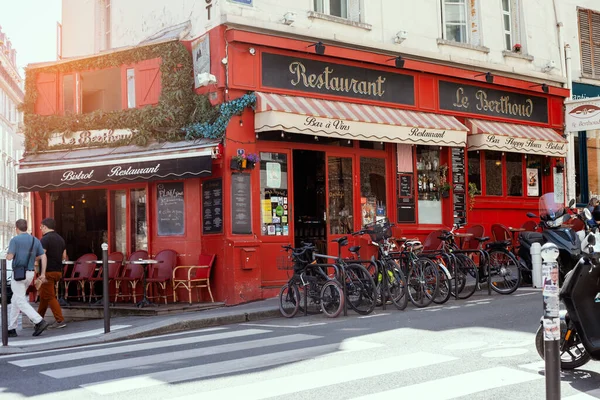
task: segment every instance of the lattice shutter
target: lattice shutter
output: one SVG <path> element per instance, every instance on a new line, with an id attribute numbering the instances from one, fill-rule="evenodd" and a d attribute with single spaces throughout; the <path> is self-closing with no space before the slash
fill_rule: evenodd
<path id="1" fill-rule="evenodd" d="M 591 23 L 591 51 L 593 59 L 593 66 L 594 70 L 593 73 L 594 77 L 600 77 L 600 14 L 590 11 Z"/>
<path id="2" fill-rule="evenodd" d="M 579 9 L 578 12 L 580 44 L 582 74 L 586 76 L 600 78 L 600 13 L 592 12 L 591 10 Z"/>

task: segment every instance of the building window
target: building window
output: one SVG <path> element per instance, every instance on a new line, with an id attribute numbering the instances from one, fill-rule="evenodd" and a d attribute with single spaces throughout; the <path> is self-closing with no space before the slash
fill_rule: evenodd
<path id="1" fill-rule="evenodd" d="M 361 196 L 362 225 L 375 222 L 377 218 L 382 218 L 387 216 L 386 207 L 386 177 L 385 158 L 360 157 L 360 174 Z"/>
<path id="2" fill-rule="evenodd" d="M 469 151 L 467 157 L 468 155 L 468 179 L 469 183 L 474 183 L 478 190 L 481 194 L 481 172 L 480 153 L 477 151 Z"/>
<path id="3" fill-rule="evenodd" d="M 288 174 L 288 165 L 287 154 L 282 153 L 260 152 L 260 190 L 261 212 L 261 234 L 267 236 L 289 236 L 289 218 L 292 216 L 288 214 Z"/>
<path id="4" fill-rule="evenodd" d="M 600 78 L 600 13 L 584 9 L 578 9 L 579 31 L 582 75 L 594 78 Z"/>
<path id="5" fill-rule="evenodd" d="M 358 22 L 360 21 L 360 0 L 314 0 L 314 10 L 317 12 Z"/>
<path id="6" fill-rule="evenodd" d="M 523 164 L 522 160 L 523 158 L 522 154 L 518 153 L 507 153 L 506 156 L 507 186 L 509 196 L 523 196 Z"/>
<path id="7" fill-rule="evenodd" d="M 135 108 L 136 106 L 135 87 L 135 70 L 133 69 L 127 69 L 126 73 L 127 79 L 127 104 L 128 108 Z"/>
<path id="8" fill-rule="evenodd" d="M 502 17 L 503 23 L 504 37 L 505 49 L 509 51 L 512 49 L 513 40 L 512 35 L 512 9 L 511 0 L 502 0 Z"/>
<path id="9" fill-rule="evenodd" d="M 485 160 L 485 179 L 486 187 L 485 194 L 489 196 L 502 196 L 503 192 L 502 188 L 503 184 L 502 157 L 502 153 L 493 151 L 486 151 L 484 156 Z"/>
<path id="10" fill-rule="evenodd" d="M 461 43 L 469 43 L 468 30 L 468 23 L 467 0 L 442 0 L 443 12 L 443 19 L 444 39 Z"/>

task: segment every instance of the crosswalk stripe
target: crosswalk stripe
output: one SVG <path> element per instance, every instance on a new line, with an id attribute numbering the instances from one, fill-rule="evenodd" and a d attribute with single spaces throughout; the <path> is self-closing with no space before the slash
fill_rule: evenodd
<path id="1" fill-rule="evenodd" d="M 45 343 L 60 342 L 79 339 L 102 335 L 104 333 L 104 329 L 96 329 L 92 330 L 56 336 L 44 337 L 39 337 L 34 339 L 22 340 L 9 340 L 9 346 L 18 346 L 18 347 L 43 344 Z M 131 327 L 131 325 L 115 325 L 110 328 L 114 331 L 126 328 Z"/>
<path id="2" fill-rule="evenodd" d="M 228 374 L 277 365 L 285 363 L 297 362 L 333 352 L 339 349 L 338 343 L 290 350 L 243 358 L 169 370 L 136 377 L 111 380 L 90 384 L 80 385 L 85 389 L 100 395 L 105 395 L 134 390 L 144 389 L 150 387 L 190 380 L 207 378 L 223 374 Z"/>
<path id="3" fill-rule="evenodd" d="M 403 398 L 417 398 L 422 397 L 423 393 L 427 393 L 427 398 L 434 398 L 437 400 L 447 400 L 476 393 L 482 391 L 535 380 L 544 379 L 541 375 L 521 371 L 505 367 L 497 367 L 488 369 L 456 375 L 390 390 L 355 398 L 354 400 L 379 400 Z"/>
<path id="4" fill-rule="evenodd" d="M 454 357 L 423 352 L 419 352 L 390 358 L 342 366 L 290 376 L 259 381 L 254 383 L 214 390 L 176 398 L 171 400 L 195 400 L 199 398 L 224 399 L 242 398 L 246 400 L 259 400 L 323 387 L 368 378 L 384 374 L 408 370 L 452 361 L 458 359 Z"/>
<path id="5" fill-rule="evenodd" d="M 193 349 L 171 352 L 168 355 L 169 362 L 212 355 L 228 353 L 264 347 L 268 347 L 283 344 L 287 344 L 310 340 L 318 339 L 322 336 L 307 335 L 303 334 L 296 334 L 279 337 L 269 338 L 214 346 L 207 348 Z M 66 368 L 43 371 L 40 373 L 58 379 L 92 374 L 101 372 L 112 371 L 160 363 L 160 354 L 153 354 L 151 355 L 138 357 L 116 361 L 111 361 Z"/>
<path id="6" fill-rule="evenodd" d="M 8 363 L 21 367 L 28 367 L 89 358 L 148 350 L 154 350 L 162 348 L 197 343 L 255 335 L 269 333 L 273 331 L 258 329 L 249 329 L 240 331 L 233 331 L 222 333 L 217 333 L 200 336 L 195 336 L 177 339 L 173 339 L 116 347 L 107 349 L 89 350 L 79 352 L 65 353 L 53 356 L 40 357 L 11 361 Z"/>
<path id="7" fill-rule="evenodd" d="M 564 400 L 597 400 L 600 396 L 600 389 L 595 389 L 587 392 L 581 393 L 580 393 L 566 397 L 561 398 Z"/>

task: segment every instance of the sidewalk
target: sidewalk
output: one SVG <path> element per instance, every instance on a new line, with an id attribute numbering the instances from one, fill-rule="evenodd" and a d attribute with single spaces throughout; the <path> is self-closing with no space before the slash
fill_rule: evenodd
<path id="1" fill-rule="evenodd" d="M 206 327 L 238 323 L 276 317 L 280 317 L 278 297 L 231 307 L 226 307 L 196 312 L 191 312 L 174 315 L 143 317 L 119 317 L 111 318 L 111 332 L 104 335 L 104 319 L 69 322 L 66 328 L 58 329 L 48 329 L 38 337 L 32 337 L 33 329 L 25 326 L 23 330 L 18 331 L 18 338 L 8 338 L 8 347 L 0 346 L 0 355 L 26 353 L 117 341 L 150 336 L 173 332 L 198 329 Z"/>

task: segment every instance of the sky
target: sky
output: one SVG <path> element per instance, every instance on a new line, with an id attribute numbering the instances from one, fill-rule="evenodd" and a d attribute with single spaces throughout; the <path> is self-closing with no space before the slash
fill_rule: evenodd
<path id="1" fill-rule="evenodd" d="M 0 24 L 2 31 L 6 33 L 17 53 L 17 64 L 20 74 L 24 79 L 24 73 L 23 69 L 27 64 L 32 63 L 56 60 L 56 38 L 57 24 L 61 19 L 61 0 L 0 0 L 2 7 L 0 13 Z"/>

